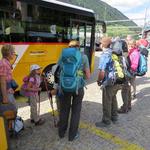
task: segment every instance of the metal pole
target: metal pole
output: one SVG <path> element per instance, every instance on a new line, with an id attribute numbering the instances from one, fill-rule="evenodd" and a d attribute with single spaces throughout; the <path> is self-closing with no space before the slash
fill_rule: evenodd
<path id="1" fill-rule="evenodd" d="M 105 4 L 104 16 L 104 21 L 106 21 L 106 12 L 107 8 Z"/>
<path id="2" fill-rule="evenodd" d="M 146 8 L 145 13 L 144 24 L 142 30 L 142 39 L 144 36 L 144 30 L 146 26 L 147 13 L 147 9 L 149 8 Z"/>

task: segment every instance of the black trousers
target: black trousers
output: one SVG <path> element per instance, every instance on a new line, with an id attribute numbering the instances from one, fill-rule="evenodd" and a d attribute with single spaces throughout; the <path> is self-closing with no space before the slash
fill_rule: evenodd
<path id="1" fill-rule="evenodd" d="M 60 118 L 59 122 L 58 133 L 59 131 L 59 136 L 62 137 L 64 136 L 66 129 L 67 131 L 69 116 L 71 110 L 71 116 L 69 132 L 69 140 L 72 140 L 76 135 L 78 131 L 80 116 L 81 109 L 82 105 L 82 101 L 84 94 L 84 89 L 82 88 L 80 88 L 78 92 L 78 96 L 76 93 L 66 93 L 64 92 L 60 97 L 60 107 L 59 120 Z"/>

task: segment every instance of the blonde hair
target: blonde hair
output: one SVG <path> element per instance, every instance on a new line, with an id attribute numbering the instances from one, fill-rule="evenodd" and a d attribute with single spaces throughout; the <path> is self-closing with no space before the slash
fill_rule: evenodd
<path id="1" fill-rule="evenodd" d="M 79 47 L 80 45 L 79 41 L 75 40 L 71 40 L 73 41 L 70 41 L 68 46 L 71 47 Z"/>
<path id="2" fill-rule="evenodd" d="M 128 45 L 131 46 L 136 46 L 136 42 L 133 38 L 132 40 L 128 41 Z"/>
<path id="3" fill-rule="evenodd" d="M 5 58 L 9 56 L 14 50 L 14 47 L 10 44 L 6 44 L 2 46 L 4 47 L 1 48 L 1 53 L 3 58 Z"/>

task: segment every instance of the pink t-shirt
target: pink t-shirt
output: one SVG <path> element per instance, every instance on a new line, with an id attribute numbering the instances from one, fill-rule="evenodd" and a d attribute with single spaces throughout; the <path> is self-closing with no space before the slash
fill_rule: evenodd
<path id="1" fill-rule="evenodd" d="M 41 83 L 41 79 L 39 75 L 34 76 L 36 77 L 31 77 L 29 78 L 29 82 L 31 82 L 33 86 L 33 89 L 35 89 L 39 88 Z M 30 94 L 30 96 L 34 96 L 39 93 L 37 92 L 35 92 L 31 91 Z"/>
<path id="2" fill-rule="evenodd" d="M 0 60 L 0 76 L 5 76 L 6 77 L 6 81 L 8 82 L 12 80 L 12 68 L 10 62 L 6 59 L 4 58 Z"/>
<path id="3" fill-rule="evenodd" d="M 138 67 L 140 57 L 140 53 L 138 49 L 137 48 L 133 48 L 129 50 L 129 56 L 131 64 L 131 66 L 130 66 L 132 71 L 136 71 Z"/>

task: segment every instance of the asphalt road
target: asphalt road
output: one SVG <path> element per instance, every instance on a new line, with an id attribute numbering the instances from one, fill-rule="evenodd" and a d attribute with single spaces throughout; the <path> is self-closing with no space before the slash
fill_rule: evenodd
<path id="1" fill-rule="evenodd" d="M 85 94 L 83 102 L 82 109 L 80 125 L 80 138 L 72 142 L 68 142 L 68 138 L 67 133 L 64 139 L 59 139 L 57 132 L 57 128 L 54 127 L 52 114 L 51 113 L 51 108 L 46 94 L 44 91 L 41 95 L 41 111 L 40 113 L 41 117 L 45 118 L 46 122 L 44 125 L 36 127 L 30 123 L 30 109 L 27 103 L 26 104 L 27 99 L 21 97 L 17 98 L 19 109 L 19 115 L 24 119 L 25 125 L 25 130 L 21 132 L 17 139 L 11 139 L 10 141 L 11 149 L 14 150 L 150 150 L 150 76 L 150 71 L 143 77 L 137 79 L 137 95 L 136 99 L 132 100 L 132 111 L 126 114 L 119 115 L 119 120 L 117 124 L 113 124 L 108 128 L 95 128 L 95 122 L 100 121 L 102 116 L 102 94 L 100 89 L 95 82 L 97 78 L 97 69 L 100 53 L 101 52 L 96 52 L 95 57 L 95 71 L 92 76 L 87 85 L 87 89 L 85 89 Z M 118 105 L 120 106 L 122 103 L 122 99 L 119 91 L 117 95 Z"/>

